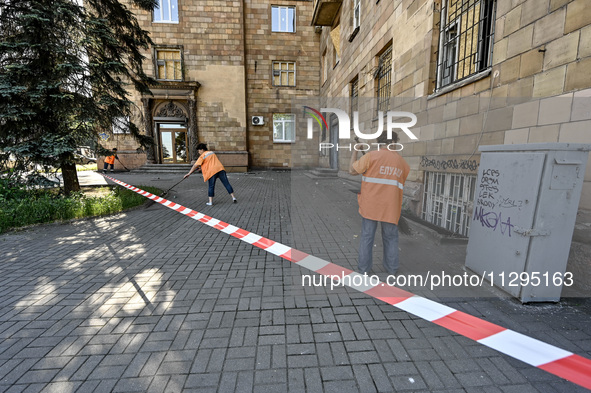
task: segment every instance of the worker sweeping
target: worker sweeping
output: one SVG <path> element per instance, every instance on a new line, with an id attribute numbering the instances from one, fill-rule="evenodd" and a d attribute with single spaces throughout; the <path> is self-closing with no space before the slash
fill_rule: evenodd
<path id="1" fill-rule="evenodd" d="M 229 194 L 233 197 L 233 203 L 238 203 L 233 190 L 233 189 L 228 180 L 226 172 L 224 167 L 217 157 L 215 153 L 207 150 L 207 145 L 202 143 L 197 145 L 197 150 L 200 156 L 191 169 L 184 177 L 184 179 L 190 176 L 194 172 L 200 168 L 203 174 L 204 181 L 208 181 L 208 192 L 209 202 L 205 204 L 209 206 L 213 205 L 213 199 L 215 192 L 215 184 L 217 179 L 219 178 Z"/>
<path id="2" fill-rule="evenodd" d="M 109 165 L 110 165 L 110 172 L 114 172 L 114 165 L 115 159 L 118 159 L 117 152 L 117 148 L 113 148 L 113 150 L 114 154 L 105 158 L 104 161 L 103 173 L 106 173 L 107 170 Z"/>

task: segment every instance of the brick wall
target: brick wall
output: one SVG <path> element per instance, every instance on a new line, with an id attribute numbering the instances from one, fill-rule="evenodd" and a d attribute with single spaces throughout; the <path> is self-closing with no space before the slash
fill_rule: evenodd
<path id="1" fill-rule="evenodd" d="M 309 1 L 282 0 L 274 1 L 272 5 L 296 6 L 296 24 L 295 33 L 271 32 L 271 3 L 265 0 L 246 0 L 247 19 L 245 24 L 247 60 L 246 66 L 247 80 L 248 123 L 247 127 L 250 158 L 250 165 L 257 167 L 286 167 L 306 165 L 317 166 L 317 155 L 310 154 L 303 163 L 301 154 L 295 154 L 296 145 L 289 143 L 273 143 L 273 113 L 293 113 L 292 101 L 307 96 L 319 96 L 319 60 L 318 55 L 319 36 L 310 25 L 313 9 L 313 2 Z M 274 87 L 272 81 L 272 61 L 296 61 L 296 87 Z M 250 116 L 264 116 L 265 126 L 252 126 Z M 298 162 L 292 162 L 292 156 L 296 158 Z"/>

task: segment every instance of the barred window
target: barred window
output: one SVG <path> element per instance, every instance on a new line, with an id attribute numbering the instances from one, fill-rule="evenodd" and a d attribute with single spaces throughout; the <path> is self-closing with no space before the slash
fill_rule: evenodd
<path id="1" fill-rule="evenodd" d="M 379 60 L 378 68 L 376 72 L 377 76 L 377 112 L 381 111 L 385 112 L 388 110 L 389 102 L 391 95 L 391 82 L 392 60 L 392 47 L 390 46 L 380 55 Z"/>
<path id="2" fill-rule="evenodd" d="M 285 62 L 277 61 L 273 63 L 273 86 L 296 86 L 296 77 L 295 62 Z"/>
<path id="3" fill-rule="evenodd" d="M 351 86 L 350 105 L 351 105 L 350 110 L 350 116 L 352 117 L 354 112 L 359 110 L 358 109 L 358 98 L 359 94 L 358 89 L 358 77 L 357 77 L 351 82 Z M 351 126 L 353 126 L 353 123 L 351 123 Z"/>
<path id="4" fill-rule="evenodd" d="M 441 13 L 439 49 L 437 68 L 437 89 L 441 88 L 466 78 L 490 67 L 492 58 L 492 47 L 494 36 L 494 13 L 496 0 L 443 0 Z"/>
<path id="5" fill-rule="evenodd" d="M 179 81 L 183 79 L 182 74 L 182 67 L 181 50 L 156 50 L 157 79 L 162 80 L 174 80 Z"/>
<path id="6" fill-rule="evenodd" d="M 467 236 L 469 231 L 471 204 L 473 200 L 474 196 L 476 180 L 476 176 L 451 173 L 443 173 L 426 171 L 424 182 L 423 213 L 423 219 L 433 224 L 444 228 L 462 236 Z"/>

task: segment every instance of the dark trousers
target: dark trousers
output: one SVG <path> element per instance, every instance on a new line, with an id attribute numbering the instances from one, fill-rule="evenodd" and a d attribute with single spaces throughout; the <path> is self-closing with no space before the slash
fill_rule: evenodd
<path id="1" fill-rule="evenodd" d="M 215 189 L 215 185 L 217 178 L 219 178 L 229 194 L 233 194 L 233 189 L 228 180 L 227 175 L 225 170 L 222 170 L 214 175 L 208 179 L 208 186 L 209 184 L 208 195 L 210 197 L 214 197 Z"/>
<path id="2" fill-rule="evenodd" d="M 109 165 L 110 165 L 112 171 L 114 168 L 114 164 L 109 164 L 105 162 L 104 164 L 104 168 L 102 169 L 107 170 Z"/>

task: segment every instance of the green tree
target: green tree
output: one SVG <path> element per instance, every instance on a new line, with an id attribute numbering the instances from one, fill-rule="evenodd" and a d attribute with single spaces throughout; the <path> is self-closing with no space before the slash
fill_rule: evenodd
<path id="1" fill-rule="evenodd" d="M 150 94 L 149 86 L 155 82 L 143 72 L 142 62 L 144 58 L 141 52 L 152 43 L 147 31 L 141 29 L 133 13 L 120 0 L 0 0 L 0 151 L 6 164 L 9 155 L 17 160 L 12 171 L 25 170 L 27 162 L 61 168 L 64 181 L 64 190 L 66 194 L 79 189 L 73 153 L 82 142 L 91 139 L 97 140 L 97 133 L 111 129 L 114 119 L 129 116 L 133 107 L 128 92 L 133 88 L 144 94 Z M 130 122 L 129 131 L 143 147 L 152 143 L 151 139 L 141 134 L 137 126 Z M 152 10 L 156 4 L 156 0 L 128 0 L 141 9 Z"/>

